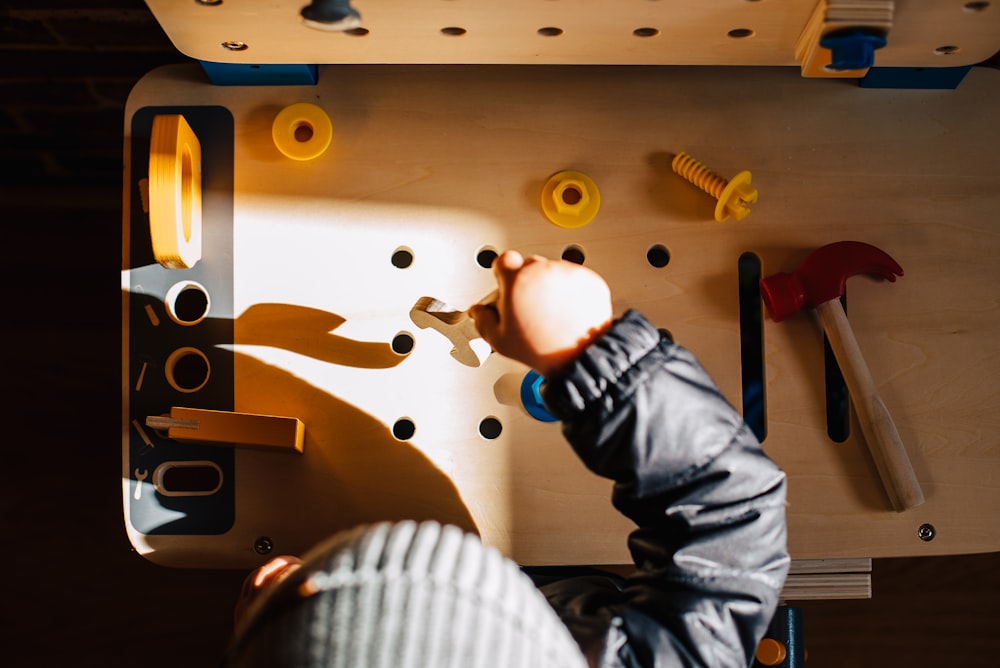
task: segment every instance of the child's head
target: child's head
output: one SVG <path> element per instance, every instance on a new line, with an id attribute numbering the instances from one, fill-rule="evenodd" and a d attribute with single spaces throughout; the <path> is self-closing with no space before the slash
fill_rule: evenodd
<path id="1" fill-rule="evenodd" d="M 530 579 L 512 562 L 456 527 L 407 521 L 364 526 L 332 537 L 304 557 L 303 565 L 285 577 L 257 600 L 240 623 L 225 666 L 326 666 L 444 668 L 507 667 L 581 668 L 587 665 L 574 639 Z"/>

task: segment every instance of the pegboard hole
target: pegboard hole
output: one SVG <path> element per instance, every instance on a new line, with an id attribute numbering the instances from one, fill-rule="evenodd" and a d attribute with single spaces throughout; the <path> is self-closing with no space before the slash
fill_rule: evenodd
<path id="1" fill-rule="evenodd" d="M 561 28 L 549 26 L 550 27 L 543 27 L 538 29 L 538 34 L 543 36 L 552 37 L 562 35 L 564 31 Z"/>
<path id="2" fill-rule="evenodd" d="M 565 248 L 561 254 L 561 258 L 566 261 L 574 263 L 574 264 L 583 265 L 585 261 L 585 254 L 582 248 L 578 246 L 572 245 Z"/>
<path id="3" fill-rule="evenodd" d="M 658 35 L 660 31 L 656 28 L 650 27 L 639 27 L 641 28 L 636 28 L 633 32 L 634 35 L 638 37 L 652 37 Z"/>
<path id="4" fill-rule="evenodd" d="M 661 244 L 657 244 L 652 246 L 647 250 L 646 257 L 649 264 L 654 267 L 659 268 L 665 267 L 669 264 L 671 257 L 669 249 L 665 246 Z"/>
<path id="5" fill-rule="evenodd" d="M 176 390 L 185 393 L 194 393 L 201 389 L 207 382 L 210 375 L 210 365 L 207 357 L 198 349 L 191 347 L 183 347 L 174 351 L 168 358 L 165 365 L 165 371 L 168 383 Z"/>
<path id="6" fill-rule="evenodd" d="M 489 247 L 484 247 L 477 252 L 476 259 L 477 264 L 481 267 L 487 269 L 491 268 L 498 256 L 497 250 Z"/>
<path id="7" fill-rule="evenodd" d="M 453 36 L 461 36 L 466 34 L 467 30 L 460 27 L 450 26 L 450 27 L 441 28 L 441 32 L 446 35 Z"/>
<path id="8" fill-rule="evenodd" d="M 480 435 L 485 439 L 489 440 L 493 440 L 499 437 L 502 431 L 502 424 L 499 419 L 491 416 L 484 419 L 480 422 L 478 430 Z"/>
<path id="9" fill-rule="evenodd" d="M 935 49 L 934 53 L 938 55 L 954 55 L 960 53 L 960 47 L 955 45 L 944 45 L 946 46 L 941 46 Z"/>
<path id="10" fill-rule="evenodd" d="M 754 31 L 752 29 L 744 28 L 740 28 L 731 30 L 727 33 L 729 37 L 738 39 L 743 38 L 749 37 L 754 35 Z"/>
<path id="11" fill-rule="evenodd" d="M 412 265 L 414 259 L 413 252 L 409 249 L 401 246 L 394 251 L 391 257 L 391 261 L 394 266 L 401 269 L 405 269 Z"/>
<path id="12" fill-rule="evenodd" d="M 310 142 L 314 135 L 314 128 L 309 122 L 301 122 L 296 125 L 293 131 L 293 136 L 296 141 L 302 143 Z"/>
<path id="13" fill-rule="evenodd" d="M 964 10 L 971 12 L 980 12 L 986 10 L 989 6 L 991 2 L 967 2 L 964 6 Z"/>
<path id="14" fill-rule="evenodd" d="M 391 348 L 395 353 L 402 355 L 406 355 L 410 353 L 414 346 L 414 338 L 409 332 L 400 332 L 392 339 Z"/>
<path id="15" fill-rule="evenodd" d="M 415 435 L 415 424 L 408 418 L 401 418 L 393 424 L 392 433 L 395 438 L 402 441 L 410 440 Z"/>

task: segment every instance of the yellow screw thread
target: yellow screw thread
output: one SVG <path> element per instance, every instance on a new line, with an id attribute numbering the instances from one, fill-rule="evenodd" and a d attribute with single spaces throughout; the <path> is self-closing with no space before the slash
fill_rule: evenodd
<path id="1" fill-rule="evenodd" d="M 715 198 L 719 199 L 728 183 L 727 181 L 684 152 L 679 152 L 674 158 L 672 162 L 673 171 Z"/>

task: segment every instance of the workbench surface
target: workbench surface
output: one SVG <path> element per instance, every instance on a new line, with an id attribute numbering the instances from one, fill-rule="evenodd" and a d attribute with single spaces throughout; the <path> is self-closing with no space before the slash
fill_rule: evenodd
<path id="1" fill-rule="evenodd" d="M 424 294 L 464 308 L 496 287 L 481 253 L 511 248 L 558 258 L 569 248 L 611 283 L 617 312 L 637 308 L 697 355 L 734 405 L 745 411 L 741 347 L 739 258 L 758 257 L 763 275 L 792 270 L 816 247 L 849 238 L 878 246 L 898 261 L 906 274 L 893 284 L 858 275 L 847 282 L 847 309 L 863 353 L 912 459 L 927 502 L 905 513 L 892 511 L 856 423 L 841 443 L 829 435 L 822 330 L 808 313 L 763 325 L 765 449 L 789 475 L 789 540 L 793 559 L 959 554 L 1000 550 L 1000 306 L 1000 233 L 1000 146 L 995 111 L 1000 105 L 1000 72 L 974 68 L 956 90 L 865 89 L 849 81 L 804 79 L 795 67 L 322 66 L 317 86 L 215 86 L 195 64 L 158 68 L 136 84 L 126 108 L 123 250 L 123 502 L 130 539 L 146 558 L 172 566 L 253 566 L 264 558 L 253 549 L 268 541 L 274 553 L 298 553 L 338 528 L 385 518 L 432 517 L 478 531 L 485 541 L 524 564 L 617 564 L 629 562 L 625 539 L 632 526 L 610 506 L 611 483 L 588 473 L 562 439 L 558 424 L 536 420 L 522 408 L 518 388 L 528 369 L 495 354 L 476 369 L 454 361 L 443 335 L 413 326 L 408 309 Z M 153 261 L 140 193 L 149 153 L 149 123 L 160 112 L 187 117 L 203 147 L 204 252 L 193 269 L 167 270 Z M 296 417 L 306 423 L 303 455 L 174 443 L 142 425 L 146 416 L 168 412 L 172 405 Z M 749 169 L 760 196 L 747 219 L 714 222 L 714 200 L 670 171 L 670 159 L 684 150 L 726 178 Z M 271 139 L 276 113 L 296 102 L 316 103 L 333 121 L 333 141 L 320 157 L 299 162 L 282 156 Z M 540 194 L 547 178 L 562 170 L 577 170 L 594 179 L 601 207 L 593 222 L 573 230 L 553 225 L 541 211 Z M 218 489 L 197 496 L 164 496 L 154 485 L 153 471 L 170 461 L 207 462 L 222 475 Z M 204 390 L 177 393 L 164 379 L 167 356 L 185 346 L 204 352 L 212 370 Z M 163 306 L 172 287 L 187 280 L 205 287 L 211 303 L 206 320 L 183 326 Z M 412 352 L 394 352 L 392 342 L 400 333 L 413 338 Z M 670 261 L 660 268 L 646 259 L 651 248 Z M 406 419 L 416 428 L 410 438 L 397 438 Z M 918 538 L 922 525 L 934 526 L 933 540 Z"/>

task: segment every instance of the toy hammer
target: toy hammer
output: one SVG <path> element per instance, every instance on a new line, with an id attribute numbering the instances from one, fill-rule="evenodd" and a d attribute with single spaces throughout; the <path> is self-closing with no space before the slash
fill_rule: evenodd
<path id="1" fill-rule="evenodd" d="M 479 367 L 493 350 L 481 337 L 467 311 L 456 310 L 444 302 L 435 298 L 425 296 L 417 300 L 410 312 L 411 320 L 420 328 L 433 328 L 447 337 L 454 344 L 450 355 L 463 364 L 474 367 Z M 499 291 L 495 290 L 478 302 L 481 306 L 497 302 Z"/>
<path id="2" fill-rule="evenodd" d="M 796 313 L 804 306 L 814 307 L 820 318 L 831 347 L 839 364 L 856 410 L 862 431 L 892 505 L 897 512 L 923 504 L 924 497 L 904 446 L 888 411 L 878 394 L 870 371 L 864 359 L 840 301 L 847 278 L 860 273 L 879 275 L 893 283 L 903 273 L 902 268 L 888 255 L 875 246 L 855 241 L 844 241 L 826 245 L 812 252 L 793 273 L 777 273 L 760 281 L 763 300 L 772 319 L 778 322 Z"/>

